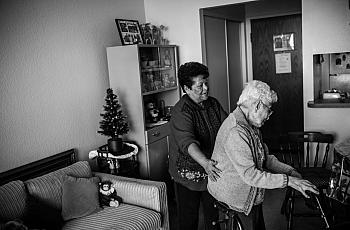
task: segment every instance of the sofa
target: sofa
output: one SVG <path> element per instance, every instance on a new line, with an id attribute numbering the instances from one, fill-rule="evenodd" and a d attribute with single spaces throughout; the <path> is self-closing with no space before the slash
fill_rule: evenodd
<path id="1" fill-rule="evenodd" d="M 62 168 L 46 173 L 40 172 L 41 175 L 33 178 L 22 180 L 15 178 L 0 187 L 0 222 L 2 222 L 2 226 L 10 221 L 17 220 L 24 221 L 24 225 L 29 218 L 30 225 L 34 223 L 35 228 L 74 230 L 101 229 L 119 229 L 123 230 L 132 229 L 138 230 L 169 229 L 169 220 L 165 182 L 160 182 L 124 177 L 92 171 L 88 161 L 78 161 Z M 123 200 L 118 207 L 102 206 L 96 200 L 96 191 L 94 187 L 95 180 L 102 181 L 108 180 L 112 182 L 118 194 Z M 83 200 L 85 193 L 89 193 L 87 199 Z M 45 222 L 51 226 L 41 226 Z M 51 165 L 46 161 L 44 164 Z M 35 225 L 39 222 L 39 227 Z M 30 171 L 33 171 L 32 166 Z"/>

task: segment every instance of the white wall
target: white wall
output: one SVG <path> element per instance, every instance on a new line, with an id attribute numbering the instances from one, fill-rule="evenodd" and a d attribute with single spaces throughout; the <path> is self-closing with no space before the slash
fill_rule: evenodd
<path id="1" fill-rule="evenodd" d="M 179 64 L 190 61 L 195 61 L 202 62 L 201 40 L 200 33 L 200 20 L 199 9 L 201 8 L 210 7 L 243 2 L 247 2 L 247 0 L 174 0 L 144 0 L 145 4 L 145 13 L 146 21 L 156 25 L 160 25 L 162 24 L 169 27 L 168 34 L 171 45 L 172 44 L 179 45 Z"/>
<path id="2" fill-rule="evenodd" d="M 119 35 L 114 20 L 116 18 L 124 18 L 135 19 L 141 22 L 145 21 L 143 0 L 74 0 L 1 0 L 0 5 L 0 104 L 0 172 L 40 159 L 71 148 L 77 148 L 80 159 L 86 159 L 89 151 L 105 143 L 107 138 L 96 133 L 99 127 L 100 113 L 104 102 L 105 90 L 109 87 L 105 47 L 109 46 L 120 45 Z"/>
<path id="3" fill-rule="evenodd" d="M 303 83 L 304 101 L 304 114 L 305 130 L 319 130 L 330 131 L 336 133 L 338 142 L 350 136 L 350 108 L 307 108 L 307 102 L 313 99 L 313 54 L 318 53 L 328 53 L 350 51 L 350 12 L 348 0 L 302 0 L 302 16 L 303 46 L 303 73 L 304 79 Z"/>
<path id="4" fill-rule="evenodd" d="M 114 21 L 115 18 L 137 19 L 141 23 L 147 21 L 158 25 L 163 24 L 169 27 L 169 41 L 179 46 L 180 64 L 189 61 L 202 61 L 200 36 L 199 9 L 207 7 L 248 1 L 232 0 L 127 0 L 7 0 L 0 0 L 0 130 L 0 172 L 40 159 L 70 148 L 78 148 L 79 159 L 87 159 L 88 151 L 105 143 L 107 138 L 97 134 L 99 116 L 104 100 L 105 91 L 108 86 L 108 79 L 105 47 L 121 44 Z M 350 51 L 350 12 L 347 0 L 302 0 L 303 49 L 305 129 L 314 129 L 332 131 L 338 133 L 338 140 L 350 136 L 350 108 L 333 108 L 319 109 L 307 107 L 307 101 L 313 99 L 312 57 L 313 53 Z"/>

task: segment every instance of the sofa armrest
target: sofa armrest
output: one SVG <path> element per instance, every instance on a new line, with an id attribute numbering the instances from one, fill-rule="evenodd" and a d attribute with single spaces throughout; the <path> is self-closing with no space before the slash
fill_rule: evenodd
<path id="1" fill-rule="evenodd" d="M 154 210 L 162 214 L 162 229 L 169 229 L 169 217 L 167 199 L 166 184 L 163 182 L 154 181 L 138 179 L 119 176 L 104 173 L 94 172 L 94 175 L 100 177 L 101 181 L 105 180 L 109 180 L 115 185 L 118 195 L 123 198 L 123 202 Z"/>

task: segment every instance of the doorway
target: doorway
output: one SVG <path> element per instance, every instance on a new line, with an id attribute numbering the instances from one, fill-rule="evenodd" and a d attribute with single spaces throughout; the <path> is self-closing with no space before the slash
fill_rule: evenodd
<path id="1" fill-rule="evenodd" d="M 275 90 L 278 96 L 278 102 L 273 105 L 274 113 L 261 129 L 266 143 L 273 148 L 277 137 L 289 131 L 304 131 L 303 101 L 303 77 L 302 54 L 302 37 L 301 14 L 289 15 L 276 17 L 257 19 L 251 19 L 252 62 L 253 70 L 253 79 L 263 81 L 270 85 L 273 90 Z M 294 33 L 294 50 L 274 52 L 273 45 L 273 36 L 287 33 Z M 286 73 L 276 74 L 275 56 L 280 53 L 290 53 L 291 67 L 291 73 Z"/>
<path id="2" fill-rule="evenodd" d="M 210 75 L 209 80 L 209 89 L 210 95 L 218 99 L 225 111 L 229 113 L 234 110 L 243 86 L 242 55 L 242 38 L 241 40 L 242 32 L 241 30 L 242 26 L 242 22 L 235 21 L 223 18 L 222 18 L 205 15 L 203 16 L 204 32 L 204 42 L 205 52 L 204 62 L 208 67 Z"/>

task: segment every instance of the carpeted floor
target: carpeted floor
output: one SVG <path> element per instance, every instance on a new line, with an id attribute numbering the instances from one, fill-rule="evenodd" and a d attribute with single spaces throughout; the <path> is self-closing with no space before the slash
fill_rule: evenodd
<path id="1" fill-rule="evenodd" d="M 266 190 L 265 200 L 263 208 L 264 212 L 265 225 L 267 230 L 280 230 L 287 229 L 287 221 L 285 216 L 280 213 L 281 207 L 285 194 L 285 189 L 275 189 L 273 190 Z M 317 230 L 321 229 L 324 225 L 323 220 L 319 217 L 295 217 L 294 220 L 293 230 Z M 303 200 L 299 200 L 299 202 L 297 202 L 295 207 L 296 211 L 301 211 L 307 209 Z"/>
<path id="2" fill-rule="evenodd" d="M 265 199 L 263 207 L 264 211 L 264 216 L 266 228 L 268 230 L 282 230 L 287 229 L 287 222 L 285 216 L 280 214 L 280 210 L 284 197 L 285 193 L 285 189 L 276 189 L 274 190 L 266 190 Z M 318 217 L 307 217 L 309 218 L 301 217 L 296 217 L 293 227 L 294 226 L 293 230 L 318 230 L 323 228 L 324 224 L 322 219 Z M 174 200 L 169 196 L 169 202 L 170 224 L 170 230 L 177 230 L 176 213 L 176 204 Z M 303 201 L 296 204 L 296 210 L 299 210 L 305 208 Z M 203 230 L 203 215 L 200 216 L 200 221 L 198 230 Z"/>

